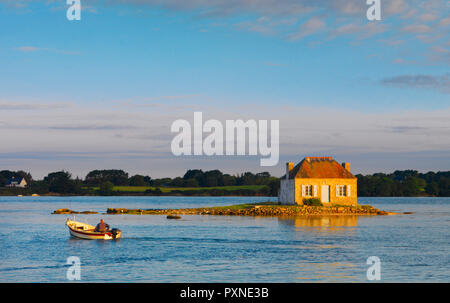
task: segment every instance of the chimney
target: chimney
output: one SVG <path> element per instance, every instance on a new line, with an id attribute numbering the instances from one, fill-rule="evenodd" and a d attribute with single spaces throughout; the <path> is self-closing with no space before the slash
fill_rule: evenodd
<path id="1" fill-rule="evenodd" d="M 342 166 L 349 172 L 350 172 L 350 163 L 349 162 L 345 162 L 341 164 L 343 165 Z"/>
<path id="2" fill-rule="evenodd" d="M 289 174 L 292 170 L 294 166 L 294 163 L 292 162 L 287 162 L 286 165 L 286 180 L 290 179 L 289 178 Z"/>

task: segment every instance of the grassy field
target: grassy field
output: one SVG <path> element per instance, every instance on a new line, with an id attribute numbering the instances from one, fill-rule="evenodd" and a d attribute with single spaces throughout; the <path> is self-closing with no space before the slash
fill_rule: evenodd
<path id="1" fill-rule="evenodd" d="M 191 190 L 207 190 L 218 189 L 230 191 L 233 190 L 245 189 L 258 190 L 262 189 L 266 185 L 245 185 L 241 186 L 229 186 L 207 187 L 159 187 L 159 188 L 163 193 L 167 193 L 176 190 L 182 191 Z M 112 191 L 127 192 L 144 192 L 147 190 L 154 190 L 158 187 L 145 186 L 114 186 Z M 98 190 L 100 187 L 92 187 L 93 190 Z"/>

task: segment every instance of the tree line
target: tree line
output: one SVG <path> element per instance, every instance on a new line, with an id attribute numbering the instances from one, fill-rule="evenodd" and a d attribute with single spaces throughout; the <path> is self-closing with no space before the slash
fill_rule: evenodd
<path id="1" fill-rule="evenodd" d="M 235 175 L 225 174 L 218 170 L 204 171 L 200 169 L 187 170 L 183 176 L 172 178 L 160 178 L 154 179 L 147 175 L 130 175 L 126 172 L 118 169 L 94 170 L 88 173 L 84 179 L 74 178 L 71 173 L 66 171 L 52 172 L 41 180 L 34 180 L 29 172 L 4 170 L 0 171 L 0 194 L 6 195 L 8 194 L 29 193 L 46 194 L 50 193 L 63 194 L 120 194 L 114 191 L 114 186 L 146 186 L 155 188 L 148 189 L 146 193 L 150 195 L 160 195 L 164 194 L 161 188 L 186 188 L 182 190 L 173 190 L 171 194 L 193 195 L 197 194 L 214 195 L 258 195 L 277 196 L 279 188 L 279 178 L 272 176 L 267 172 L 255 173 L 247 172 Z M 358 196 L 364 197 L 386 196 L 439 196 L 446 197 L 450 196 L 450 171 L 420 173 L 414 170 L 396 171 L 390 174 L 378 173 L 370 175 L 355 175 L 358 179 Z M 25 179 L 28 185 L 25 189 L 4 187 L 12 177 Z M 260 185 L 258 190 L 247 188 L 226 190 L 226 186 L 241 186 L 244 185 Z M 221 190 L 215 187 L 224 187 Z"/>
<path id="2" fill-rule="evenodd" d="M 355 176 L 358 178 L 358 196 L 371 197 L 379 196 L 377 197 L 402 196 L 410 197 L 417 196 L 433 196 L 450 197 L 450 171 L 420 173 L 415 170 L 408 170 L 400 171 L 398 170 L 390 174 L 379 173 L 364 176 L 360 174 Z"/>
<path id="3" fill-rule="evenodd" d="M 218 170 L 203 171 L 199 169 L 189 170 L 181 177 L 171 178 L 160 178 L 154 179 L 147 175 L 135 175 L 131 176 L 123 170 L 115 169 L 108 170 L 94 170 L 88 173 L 84 179 L 77 178 L 73 178 L 71 173 L 66 171 L 53 172 L 49 174 L 41 180 L 34 180 L 30 174 L 22 171 L 12 171 L 6 170 L 0 171 L 0 187 L 5 186 L 10 178 L 14 177 L 19 178 L 25 178 L 28 184 L 27 189 L 23 189 L 24 192 L 31 192 L 39 194 L 55 193 L 62 194 L 101 194 L 112 193 L 114 186 L 141 186 L 156 187 L 157 189 L 148 191 L 149 194 L 162 194 L 160 187 L 192 188 L 205 187 L 219 187 L 249 185 L 261 185 L 261 191 L 254 192 L 250 189 L 237 191 L 235 193 L 242 195 L 262 194 L 267 195 L 277 195 L 279 183 L 279 178 L 273 177 L 267 172 L 258 173 L 254 174 L 250 172 L 235 175 L 225 174 Z M 222 191 L 218 189 L 212 190 L 204 190 L 205 194 L 221 195 Z M 2 192 L 20 191 L 21 189 L 4 188 Z M 192 193 L 188 189 L 181 192 L 187 194 Z"/>

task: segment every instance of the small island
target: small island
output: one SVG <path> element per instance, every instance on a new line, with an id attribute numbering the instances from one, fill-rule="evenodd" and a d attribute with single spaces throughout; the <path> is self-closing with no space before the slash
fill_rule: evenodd
<path id="1" fill-rule="evenodd" d="M 174 218 L 178 215 L 219 215 L 242 216 L 279 216 L 330 215 L 387 215 L 396 213 L 380 210 L 368 205 L 359 205 L 357 201 L 358 194 L 357 187 L 357 177 L 350 172 L 350 163 L 346 162 L 340 164 L 331 157 L 307 157 L 295 166 L 293 162 L 286 163 L 286 174 L 279 179 L 278 202 L 253 203 L 225 206 L 176 209 L 145 209 L 108 208 L 105 214 L 158 215 L 166 215 Z M 66 214 L 77 213 L 67 209 L 60 209 L 52 213 L 57 214 Z"/>
<path id="2" fill-rule="evenodd" d="M 300 205 L 285 205 L 275 202 L 264 202 L 262 203 L 254 203 L 212 207 L 174 209 L 138 209 L 116 208 L 108 208 L 105 214 L 114 215 L 214 215 L 219 216 L 223 215 L 234 216 L 275 216 L 279 217 L 284 216 L 332 215 L 392 215 L 397 213 L 389 212 L 375 208 L 369 205 L 361 205 L 353 206 L 332 204 L 328 206 Z M 58 209 L 51 214 L 91 214 L 96 212 L 79 212 L 66 209 Z"/>

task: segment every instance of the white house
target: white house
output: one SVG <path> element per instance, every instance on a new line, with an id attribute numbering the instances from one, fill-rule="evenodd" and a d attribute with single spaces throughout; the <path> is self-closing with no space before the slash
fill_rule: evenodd
<path id="1" fill-rule="evenodd" d="M 6 185 L 6 187 L 16 187 L 25 188 L 27 185 L 27 183 L 25 179 L 23 178 L 19 178 L 11 177 L 13 178 L 9 179 Z"/>

